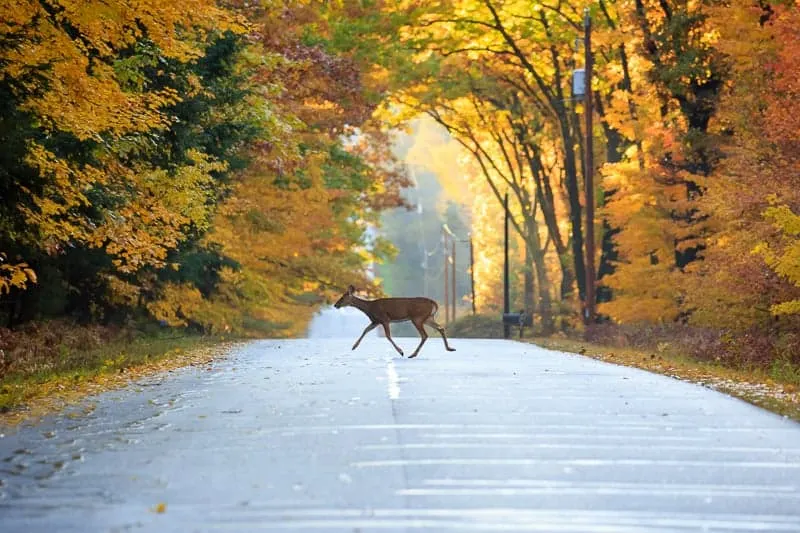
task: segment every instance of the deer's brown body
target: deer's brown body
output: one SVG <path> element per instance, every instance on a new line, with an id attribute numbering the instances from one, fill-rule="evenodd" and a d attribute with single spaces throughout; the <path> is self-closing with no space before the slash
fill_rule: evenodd
<path id="1" fill-rule="evenodd" d="M 447 351 L 456 351 L 448 345 L 444 329 L 433 318 L 438 308 L 438 304 L 432 299 L 421 297 L 399 298 L 384 298 L 373 300 L 364 300 L 354 295 L 355 288 L 351 285 L 344 294 L 335 304 L 336 308 L 351 306 L 360 310 L 370 319 L 370 323 L 351 349 L 356 349 L 365 335 L 379 325 L 383 326 L 387 338 L 399 353 L 403 356 L 403 351 L 396 345 L 391 337 L 389 323 L 411 321 L 421 335 L 421 342 L 409 358 L 415 358 L 428 337 L 424 327 L 427 323 L 441 333 Z"/>

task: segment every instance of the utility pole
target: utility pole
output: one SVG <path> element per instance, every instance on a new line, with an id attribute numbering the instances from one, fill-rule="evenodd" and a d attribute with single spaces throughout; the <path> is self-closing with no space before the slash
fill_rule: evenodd
<path id="1" fill-rule="evenodd" d="M 472 306 L 472 314 L 476 315 L 475 283 L 474 280 L 474 252 L 473 239 L 470 233 L 469 238 L 470 266 L 470 280 L 471 284 Z"/>
<path id="2" fill-rule="evenodd" d="M 450 303 L 449 294 L 449 282 L 448 257 L 447 234 L 443 225 L 442 232 L 442 249 L 443 257 L 444 279 L 444 293 L 445 315 L 445 324 L 449 324 L 450 320 L 449 301 Z"/>
<path id="3" fill-rule="evenodd" d="M 456 282 L 456 246 L 457 242 L 466 242 L 463 240 L 459 240 L 446 223 L 442 225 L 443 235 L 443 245 L 444 253 L 447 254 L 448 250 L 448 243 L 447 239 L 449 236 L 450 242 L 450 253 L 449 262 L 450 266 L 449 283 L 448 285 L 448 259 L 445 260 L 445 305 L 451 309 L 449 316 L 454 322 L 456 318 L 456 301 L 457 297 Z"/>
<path id="4" fill-rule="evenodd" d="M 454 235 L 451 235 L 451 283 L 452 289 L 451 293 L 452 305 L 452 318 L 454 322 L 457 318 L 456 297 L 456 239 Z"/>
<path id="5" fill-rule="evenodd" d="M 504 314 L 510 313 L 509 275 L 509 259 L 508 255 L 509 241 L 509 225 L 508 192 L 506 192 L 504 199 L 504 211 L 505 215 L 504 232 L 504 305 L 503 310 Z M 510 338 L 510 325 L 504 322 L 504 338 L 506 339 Z"/>
<path id="6" fill-rule="evenodd" d="M 593 60 L 591 46 L 591 20 L 588 7 L 584 11 L 584 22 L 585 80 L 584 105 L 586 137 L 585 144 L 585 180 L 586 226 L 586 282 L 585 305 L 585 323 L 589 324 L 594 321 L 596 300 L 595 293 L 595 269 L 594 260 L 595 256 L 594 227 L 593 143 L 593 105 L 592 92 Z"/>

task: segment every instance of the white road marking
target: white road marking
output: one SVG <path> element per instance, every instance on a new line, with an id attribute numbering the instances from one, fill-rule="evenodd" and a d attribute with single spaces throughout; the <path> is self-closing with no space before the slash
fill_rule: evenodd
<path id="1" fill-rule="evenodd" d="M 592 481 L 569 481 L 517 478 L 519 479 L 459 479 L 447 478 L 439 479 L 424 479 L 422 484 L 426 486 L 447 487 L 527 487 L 550 488 L 564 487 L 611 488 L 621 489 L 625 488 L 646 489 L 696 490 L 729 491 L 729 492 L 742 491 L 746 492 L 759 491 L 763 497 L 764 491 L 796 494 L 800 497 L 800 485 L 739 484 L 671 483 Z"/>
<path id="2" fill-rule="evenodd" d="M 352 462 L 351 466 L 359 468 L 411 466 L 530 466 L 538 465 L 593 466 L 654 466 L 720 468 L 754 468 L 777 469 L 800 469 L 800 463 L 765 461 L 708 461 L 686 460 L 632 459 L 555 459 L 505 458 L 463 458 L 453 459 L 432 458 L 428 459 L 405 459 L 362 461 Z"/>
<path id="3" fill-rule="evenodd" d="M 389 360 L 387 364 L 386 370 L 387 374 L 387 385 L 389 398 L 392 400 L 397 400 L 400 395 L 399 378 L 393 361 Z"/>
<path id="4" fill-rule="evenodd" d="M 519 449 L 588 450 L 620 450 L 620 444 L 599 444 L 595 443 L 585 444 L 561 443 L 522 443 L 478 442 L 469 443 L 459 442 L 435 442 L 431 443 L 372 444 L 362 445 L 357 449 L 370 450 L 448 449 L 501 449 L 506 450 L 510 448 Z M 789 449 L 749 447 L 702 446 L 690 445 L 663 445 L 659 445 L 659 450 L 682 451 L 702 451 L 706 453 L 761 453 L 773 455 L 800 454 L 800 449 L 793 448 Z M 636 445 L 626 444 L 625 450 L 653 450 L 653 444 Z"/>
<path id="5" fill-rule="evenodd" d="M 502 507 L 494 508 L 452 509 L 448 508 L 388 509 L 383 508 L 359 509 L 278 509 L 248 508 L 248 517 L 238 516 L 233 521 L 223 513 L 216 512 L 217 520 L 206 522 L 204 528 L 218 530 L 319 529 L 323 530 L 364 528 L 375 529 L 428 529 L 436 531 L 448 530 L 565 532 L 606 533 L 673 533 L 677 531 L 743 531 L 800 532 L 795 516 L 758 514 L 654 512 L 646 511 L 599 511 L 580 509 L 539 510 Z"/>

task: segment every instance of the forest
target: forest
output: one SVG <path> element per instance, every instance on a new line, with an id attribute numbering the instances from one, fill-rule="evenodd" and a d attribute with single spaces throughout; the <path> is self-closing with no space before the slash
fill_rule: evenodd
<path id="1" fill-rule="evenodd" d="M 691 354 L 741 365 L 800 365 L 800 57 L 800 11 L 794 1 L 711 0 L 525 1 L 513 0 L 165 1 L 161 0 L 20 0 L 0 5 L 0 325 L 10 331 L 49 321 L 137 328 L 146 323 L 207 333 L 272 337 L 301 335 L 314 312 L 352 283 L 372 295 L 410 291 L 440 296 L 441 281 L 429 281 L 403 254 L 415 248 L 414 265 L 444 260 L 437 246 L 443 222 L 473 243 L 476 312 L 499 318 L 502 301 L 502 198 L 509 193 L 513 237 L 514 306 L 534 312 L 537 335 L 576 334 L 608 341 L 645 335 L 655 342 L 685 339 Z M 593 127 L 587 132 L 583 100 L 573 97 L 573 71 L 585 67 L 584 23 L 591 19 Z M 586 176 L 593 177 L 595 257 L 586 255 Z M 586 269 L 595 272 L 597 317 L 585 323 Z M 472 305 L 464 262 L 458 288 L 464 310 Z"/>

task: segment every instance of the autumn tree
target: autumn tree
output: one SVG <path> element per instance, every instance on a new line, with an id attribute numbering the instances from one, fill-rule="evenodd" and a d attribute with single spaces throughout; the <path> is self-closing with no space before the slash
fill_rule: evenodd
<path id="1" fill-rule="evenodd" d="M 378 291 L 366 280 L 364 264 L 384 258 L 392 250 L 384 241 L 371 242 L 367 229 L 376 224 L 381 210 L 404 204 L 399 191 L 408 181 L 389 153 L 387 137 L 366 122 L 374 105 L 368 101 L 369 85 L 362 80 L 361 67 L 354 59 L 338 54 L 329 40 L 328 13 L 309 3 L 267 6 L 243 4 L 238 6 L 256 28 L 252 38 L 259 57 L 269 58 L 251 69 L 253 85 L 260 88 L 260 106 L 274 121 L 266 126 L 268 135 L 250 148 L 251 164 L 237 176 L 214 218 L 214 230 L 204 241 L 235 262 L 236 268 L 224 268 L 217 292 L 203 301 L 190 283 L 165 287 L 165 304 L 154 302 L 154 311 L 175 323 L 197 322 L 212 330 L 255 330 L 268 335 L 299 334 L 318 304 L 351 283 Z M 184 302 L 196 302 L 187 309 Z"/>
<path id="2" fill-rule="evenodd" d="M 727 57 L 731 66 L 731 81 L 723 93 L 719 113 L 713 124 L 722 156 L 718 168 L 701 200 L 702 210 L 708 214 L 711 231 L 703 263 L 693 270 L 693 284 L 688 300 L 693 310 L 693 321 L 698 324 L 730 327 L 738 329 L 773 324 L 772 313 L 791 313 L 797 295 L 795 214 L 800 210 L 797 176 L 797 90 L 793 74 L 799 65 L 794 47 L 797 35 L 798 12 L 796 6 L 782 5 L 763 7 L 745 2 L 735 2 L 710 10 L 711 20 L 720 31 L 717 46 Z"/>
<path id="3" fill-rule="evenodd" d="M 233 1 L 220 4 L 200 0 L 178 6 L 156 0 L 141 2 L 41 2 L 33 0 L 0 7 L 0 92 L 3 96 L 0 138 L 8 149 L 1 155 L 0 292 L 9 293 L 10 321 L 68 314 L 86 319 L 119 321 L 146 313 L 171 325 L 195 325 L 207 330 L 262 329 L 274 334 L 298 331 L 324 290 L 334 290 L 358 278 L 366 263 L 391 251 L 385 243 L 367 243 L 366 230 L 382 208 L 399 204 L 405 177 L 392 165 L 383 136 L 364 127 L 373 104 L 361 79 L 362 65 L 326 46 L 326 14 L 305 3 L 258 5 Z"/>

